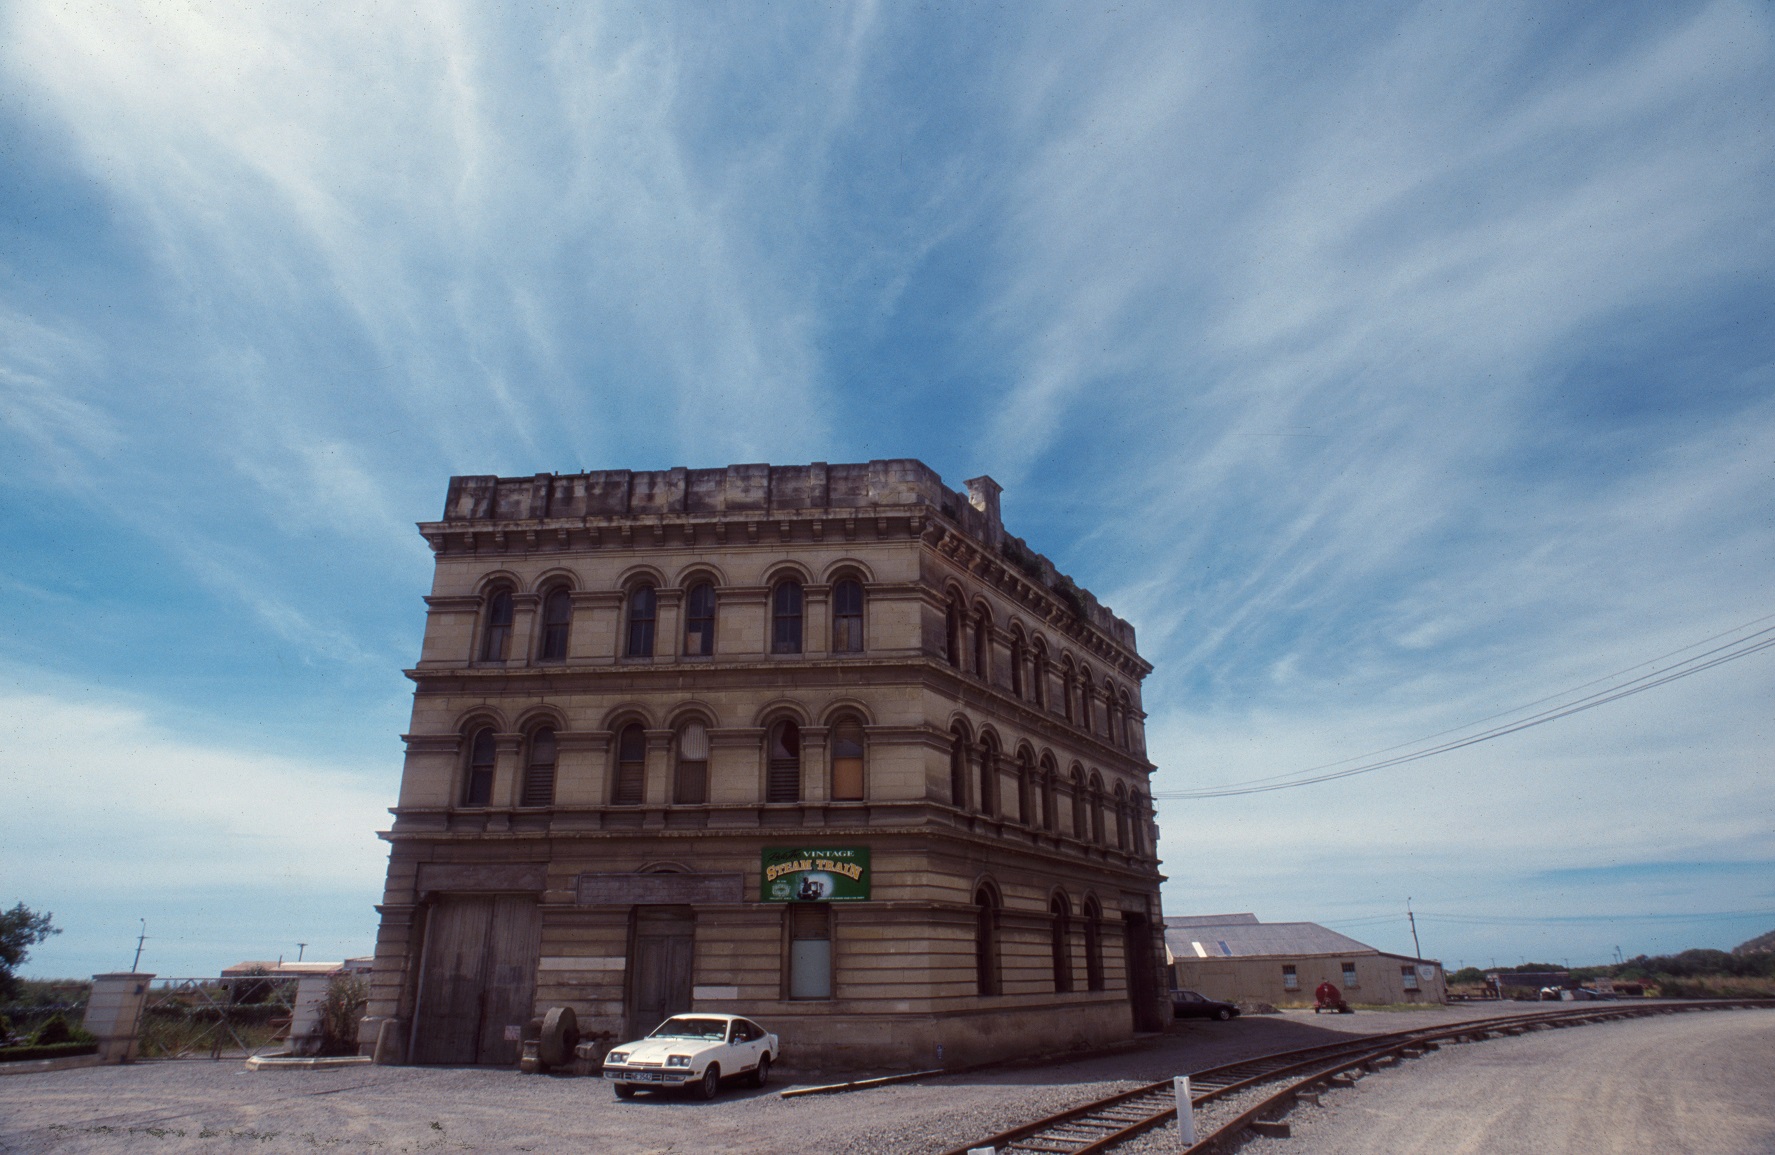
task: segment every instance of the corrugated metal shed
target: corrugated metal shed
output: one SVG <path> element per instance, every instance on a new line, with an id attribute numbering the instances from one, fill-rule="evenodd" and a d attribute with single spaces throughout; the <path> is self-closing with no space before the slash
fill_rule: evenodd
<path id="1" fill-rule="evenodd" d="M 1314 923 L 1300 922 L 1263 924 L 1248 916 L 1231 916 L 1239 921 L 1207 922 L 1206 916 L 1166 918 L 1166 943 L 1175 957 L 1186 960 L 1204 957 L 1294 957 L 1319 955 L 1379 954 L 1378 949 Z"/>

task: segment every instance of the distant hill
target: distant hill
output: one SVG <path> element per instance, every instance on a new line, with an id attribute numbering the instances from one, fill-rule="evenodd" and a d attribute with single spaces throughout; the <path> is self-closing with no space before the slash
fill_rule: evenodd
<path id="1" fill-rule="evenodd" d="M 1747 941 L 1734 948 L 1732 953 L 1736 955 L 1746 955 L 1758 953 L 1775 951 L 1775 929 Z"/>

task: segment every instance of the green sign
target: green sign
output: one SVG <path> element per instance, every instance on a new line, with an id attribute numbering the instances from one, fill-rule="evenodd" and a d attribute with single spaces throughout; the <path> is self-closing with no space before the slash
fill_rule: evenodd
<path id="1" fill-rule="evenodd" d="M 870 896 L 870 853 L 867 847 L 818 847 L 768 848 L 762 850 L 761 899 L 767 902 L 821 902 L 866 901 Z"/>

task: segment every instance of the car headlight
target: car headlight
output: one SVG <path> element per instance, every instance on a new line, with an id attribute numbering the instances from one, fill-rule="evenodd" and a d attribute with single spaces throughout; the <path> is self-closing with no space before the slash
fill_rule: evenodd
<path id="1" fill-rule="evenodd" d="M 620 1065 L 626 1063 L 628 1056 L 628 1052 L 618 1051 L 609 1053 L 606 1057 L 605 1062 L 609 1064 L 615 1064 Z"/>
<path id="2" fill-rule="evenodd" d="M 688 1068 L 691 1063 L 691 1057 L 687 1055 L 669 1055 L 666 1060 L 665 1064 L 667 1067 Z"/>

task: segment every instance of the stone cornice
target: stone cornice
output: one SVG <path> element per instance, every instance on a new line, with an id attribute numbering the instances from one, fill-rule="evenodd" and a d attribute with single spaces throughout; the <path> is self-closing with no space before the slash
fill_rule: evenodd
<path id="1" fill-rule="evenodd" d="M 1052 630 L 1067 637 L 1136 681 L 1143 680 L 1153 668 L 1135 651 L 1094 626 L 1046 586 L 1025 576 L 983 543 L 938 521 L 933 523 L 923 540 L 933 553 L 970 578 L 995 589 Z"/>

